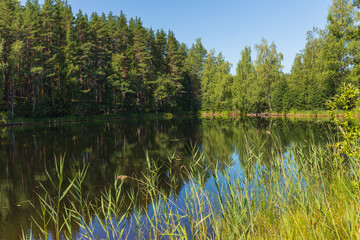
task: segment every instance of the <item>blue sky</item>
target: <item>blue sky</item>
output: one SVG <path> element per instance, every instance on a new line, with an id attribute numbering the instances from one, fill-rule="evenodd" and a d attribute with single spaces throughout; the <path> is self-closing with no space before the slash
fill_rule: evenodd
<path id="1" fill-rule="evenodd" d="M 221 51 L 227 60 L 233 64 L 232 73 L 235 73 L 236 65 L 240 58 L 241 50 L 246 46 L 251 46 L 254 60 L 256 55 L 254 45 L 260 42 L 263 37 L 270 43 L 275 42 L 278 51 L 284 54 L 284 72 L 290 72 L 295 55 L 304 48 L 306 41 L 306 32 L 314 27 L 324 28 L 327 21 L 327 12 L 332 0 L 260 0 L 256 1 L 236 0 L 184 0 L 180 1 L 162 0 L 67 0 L 72 7 L 74 14 L 80 9 L 84 12 L 90 14 L 95 11 L 99 13 L 112 11 L 117 16 L 122 9 L 128 18 L 137 16 L 141 18 L 145 26 L 159 29 L 172 30 L 178 40 L 190 46 L 194 43 L 196 38 L 200 37 L 207 50 L 215 49 L 217 53 Z M 23 4 L 25 0 L 20 0 Z M 38 0 L 41 4 L 43 0 Z"/>

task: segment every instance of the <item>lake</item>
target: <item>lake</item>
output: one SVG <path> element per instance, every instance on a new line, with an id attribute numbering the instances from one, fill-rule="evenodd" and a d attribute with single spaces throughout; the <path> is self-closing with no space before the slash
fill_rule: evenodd
<path id="1" fill-rule="evenodd" d="M 55 174 L 55 159 L 65 156 L 64 171 L 67 176 L 72 176 L 74 170 L 90 165 L 84 183 L 84 191 L 89 199 L 96 198 L 105 186 L 112 184 L 117 176 L 125 176 L 140 177 L 142 173 L 146 171 L 146 153 L 161 166 L 162 173 L 159 183 L 159 189 L 168 194 L 173 194 L 174 199 L 180 199 L 184 197 L 183 188 L 188 183 L 181 178 L 181 168 L 186 168 L 190 166 L 192 161 L 191 150 L 195 148 L 202 152 L 206 153 L 208 166 L 214 166 L 210 163 L 215 163 L 219 166 L 218 171 L 226 171 L 236 166 L 242 168 L 249 165 L 242 161 L 242 156 L 250 146 L 255 152 L 262 152 L 265 160 L 271 161 L 271 150 L 285 151 L 286 146 L 300 144 L 325 144 L 333 127 L 328 121 L 315 119 L 311 120 L 291 119 L 242 118 L 238 119 L 200 119 L 183 117 L 171 119 L 131 119 L 127 120 L 53 124 L 43 124 L 4 128 L 0 129 L 0 239 L 10 240 L 19 238 L 23 228 L 26 232 L 31 226 L 31 216 L 35 216 L 36 212 L 30 204 L 32 201 L 36 206 L 37 192 L 41 191 L 40 184 L 51 190 L 51 186 L 46 173 L 46 169 L 51 175 Z M 161 162 L 166 162 L 171 154 L 174 160 L 171 169 L 177 179 L 176 187 L 171 187 L 168 168 Z M 146 206 L 150 203 L 145 200 L 137 203 Z M 205 183 L 212 177 L 208 174 Z M 128 188 L 135 187 L 129 183 Z M 274 138 L 279 144 L 274 144 Z M 214 169 L 208 168 L 210 173 Z"/>

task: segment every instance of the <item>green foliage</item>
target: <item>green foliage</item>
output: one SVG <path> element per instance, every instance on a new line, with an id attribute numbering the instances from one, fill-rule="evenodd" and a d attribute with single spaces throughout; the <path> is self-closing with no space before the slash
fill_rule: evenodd
<path id="1" fill-rule="evenodd" d="M 289 89 L 287 82 L 285 78 L 282 78 L 279 83 L 276 87 L 273 97 L 273 108 L 275 112 L 280 113 L 287 113 L 292 107 L 292 102 L 291 102 L 293 98 L 290 94 L 292 93 Z"/>
<path id="2" fill-rule="evenodd" d="M 245 47 L 241 54 L 241 58 L 237 65 L 236 73 L 238 73 L 234 76 L 233 85 L 233 108 L 242 112 L 251 112 L 251 105 L 254 87 L 252 84 L 254 84 L 255 76 L 255 69 L 252 62 L 251 57 L 251 47 Z"/>
<path id="3" fill-rule="evenodd" d="M 174 82 L 169 74 L 165 74 L 161 75 L 156 79 L 155 84 L 156 87 L 154 91 L 154 99 L 156 102 L 157 108 L 157 112 L 160 104 L 160 110 L 166 110 L 168 105 L 168 109 L 171 109 L 176 103 L 170 100 L 174 98 L 174 97 L 177 91 L 177 87 L 179 87 Z"/>
<path id="4" fill-rule="evenodd" d="M 352 5 L 350 1 L 334 0 L 329 10 L 328 19 L 328 24 L 324 30 L 315 28 L 307 33 L 307 42 L 304 50 L 296 56 L 288 81 L 288 90 L 291 93 L 283 97 L 290 97 L 291 106 L 299 110 L 313 110 L 324 109 L 326 101 L 332 98 L 344 83 L 351 82 L 357 87 L 359 83 L 358 74 L 359 65 L 358 48 L 360 41 L 355 35 L 358 30 L 359 9 Z"/>
<path id="5" fill-rule="evenodd" d="M 283 56 L 281 53 L 277 53 L 275 44 L 273 42 L 269 47 L 266 40 L 262 39 L 261 43 L 255 46 L 257 53 L 257 58 L 255 62 L 255 66 L 257 78 L 257 81 L 255 94 L 259 96 L 260 104 L 263 105 L 267 105 L 267 109 L 272 112 L 272 98 L 271 96 L 273 92 L 275 87 L 278 83 L 280 79 L 281 75 L 281 71 L 282 67 L 281 62 L 283 60 Z"/>
<path id="6" fill-rule="evenodd" d="M 360 121 L 359 117 L 360 113 L 360 92 L 359 88 L 351 84 L 346 85 L 344 84 L 340 89 L 340 93 L 337 95 L 330 101 L 327 104 L 330 109 L 331 114 L 340 131 L 340 135 L 341 137 L 340 141 L 333 145 L 334 149 L 334 154 L 337 159 L 340 162 L 356 161 L 358 162 L 360 158 Z M 342 109 L 347 111 L 344 118 L 338 118 L 335 112 L 336 109 Z"/>
<path id="7" fill-rule="evenodd" d="M 179 43 L 172 31 L 167 34 L 162 30 L 154 31 L 143 26 L 141 18 L 132 18 L 128 20 L 122 11 L 119 16 L 92 13 L 90 17 L 80 11 L 74 16 L 66 0 L 47 0 L 41 5 L 36 1 L 27 1 L 24 7 L 14 0 L 1 1 L 0 24 L 0 101 L 2 105 L 1 111 L 11 111 L 13 115 L 21 117 L 59 117 L 69 115 L 81 115 L 108 114 L 121 112 L 156 112 L 159 100 L 159 90 L 163 87 L 159 77 L 164 76 L 172 81 L 167 86 L 168 97 L 160 97 L 164 103 L 164 111 L 190 111 L 198 108 L 200 72 L 196 72 L 187 64 L 188 50 L 184 44 Z M 201 55 L 206 51 L 198 40 L 196 47 Z M 197 65 L 198 71 L 203 67 Z"/>
<path id="8" fill-rule="evenodd" d="M 202 103 L 202 108 L 205 110 L 228 110 L 232 108 L 232 91 L 231 87 L 233 78 L 230 74 L 230 68 L 231 64 L 228 62 L 226 62 L 222 54 L 220 52 L 216 57 L 214 51 L 210 51 L 205 61 L 203 75 L 201 83 Z"/>
<path id="9" fill-rule="evenodd" d="M 80 11 L 73 15 L 70 5 L 64 0 L 47 0 L 41 5 L 36 1 L 27 0 L 24 6 L 14 0 L 2 0 L 0 4 L 0 112 L 11 112 L 11 117 L 61 117 L 69 115 L 90 115 L 109 114 L 121 112 L 154 112 L 161 111 L 186 112 L 202 110 L 209 111 L 235 111 L 245 113 L 254 113 L 278 111 L 285 112 L 292 108 L 303 111 L 324 109 L 326 101 L 334 96 L 343 83 L 351 82 L 357 87 L 360 83 L 360 50 L 359 29 L 360 12 L 358 6 L 349 0 L 334 0 L 328 14 L 328 23 L 325 29 L 314 29 L 308 32 L 305 48 L 296 56 L 290 75 L 282 73 L 283 55 L 278 51 L 274 43 L 270 44 L 263 38 L 259 44 L 255 45 L 256 59 L 251 60 L 251 47 L 245 47 L 238 62 L 235 77 L 230 74 L 231 64 L 220 54 L 216 56 L 215 51 L 208 52 L 199 39 L 189 48 L 184 44 L 179 42 L 172 31 L 147 29 L 139 17 L 127 19 L 122 11 L 119 16 L 94 13 L 88 16 Z"/>

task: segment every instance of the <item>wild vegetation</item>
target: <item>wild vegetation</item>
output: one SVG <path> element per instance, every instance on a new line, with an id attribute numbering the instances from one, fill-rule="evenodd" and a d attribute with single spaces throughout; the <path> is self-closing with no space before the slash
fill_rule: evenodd
<path id="1" fill-rule="evenodd" d="M 349 157 L 339 159 L 336 149 L 333 145 L 322 146 L 309 142 L 289 145 L 283 150 L 280 139 L 268 132 L 272 142 L 272 150 L 268 156 L 263 148 L 248 142 L 235 165 L 231 161 L 211 161 L 215 157 L 196 146 L 191 148 L 189 165 L 181 167 L 178 173 L 176 163 L 179 159 L 175 154 L 168 156 L 167 161 L 157 160 L 146 154 L 146 168 L 138 175 L 118 175 L 114 180 L 113 185 L 109 186 L 91 202 L 84 193 L 83 189 L 88 167 L 74 169 L 65 187 L 63 167 L 65 159 L 61 157 L 56 162 L 56 173 L 47 175 L 51 180 L 52 186 L 38 190 L 39 205 L 34 206 L 38 209 L 38 215 L 33 217 L 34 224 L 31 232 L 24 232 L 22 239 L 95 239 L 99 238 L 114 239 L 256 239 L 355 239 L 359 238 L 360 214 L 360 190 L 359 186 L 360 176 L 360 161 L 349 152 Z M 167 168 L 167 185 L 173 190 L 168 191 L 159 184 L 164 177 L 161 170 Z M 182 183 L 186 183 L 181 194 L 173 192 Z M 335 143 L 337 139 L 331 138 L 329 143 Z M 218 165 L 223 162 L 225 166 Z"/>
<path id="2" fill-rule="evenodd" d="M 66 0 L 45 0 L 41 6 L 37 0 L 28 0 L 23 7 L 17 0 L 0 0 L 0 104 L 1 118 L 6 121 L 18 117 L 47 118 L 70 116 L 83 116 L 121 113 L 222 111 L 251 112 L 282 112 L 324 109 L 327 104 L 339 134 L 329 133 L 328 144 L 324 146 L 311 141 L 311 137 L 297 144 L 289 138 L 277 136 L 272 119 L 265 134 L 260 136 L 257 129 L 246 133 L 240 128 L 230 130 L 220 122 L 203 122 L 201 135 L 190 126 L 181 132 L 192 131 L 195 139 L 201 139 L 201 145 L 192 144 L 188 155 L 178 153 L 186 144 L 173 136 L 172 131 L 157 122 L 150 128 L 136 126 L 136 130 L 130 132 L 127 126 L 106 124 L 99 135 L 92 137 L 92 130 L 85 133 L 86 140 L 82 144 L 75 134 L 51 141 L 52 145 L 38 142 L 35 134 L 31 136 L 32 145 L 28 139 L 15 143 L 15 129 L 2 131 L 0 161 L 5 167 L 0 199 L 5 208 L 1 208 L 1 216 L 10 216 L 10 198 L 22 199 L 30 191 L 32 207 L 37 213 L 32 215 L 32 226 L 24 229 L 22 239 L 227 239 L 360 239 L 360 181 L 359 76 L 359 1 L 334 0 L 329 10 L 328 23 L 325 29 L 314 29 L 307 34 L 307 43 L 303 51 L 296 56 L 290 75 L 282 72 L 283 55 L 277 51 L 276 45 L 264 39 L 255 46 L 256 60 L 251 59 L 251 47 L 244 47 L 234 76 L 230 74 L 231 65 L 221 53 L 206 50 L 198 38 L 190 48 L 177 40 L 174 33 L 144 27 L 140 18 L 128 18 L 122 11 L 120 15 L 92 13 L 90 17 L 80 11 L 75 16 Z M 53 165 L 48 163 L 49 155 L 60 148 L 65 142 L 80 148 L 80 152 L 68 149 L 68 154 L 56 157 Z M 86 180 L 90 177 L 103 180 L 106 186 L 95 192 Z M 132 161 L 149 145 L 153 146 L 140 161 Z M 23 166 L 16 161 L 22 153 L 30 157 Z M 99 170 L 90 173 L 91 161 L 96 158 Z M 339 109 L 346 111 L 345 119 L 337 119 L 335 112 Z M 11 174 L 12 168 L 26 168 L 19 175 Z M 72 169 L 64 167 L 69 157 L 75 163 Z M 43 133 L 49 138 L 58 138 L 50 132 L 47 128 Z M 108 186 L 108 172 L 117 174 Z M 15 195 L 11 184 L 22 187 Z M 40 157 L 45 169 L 38 167 Z M 77 126 L 77 131 L 89 130 Z M 106 138 L 111 138 L 111 144 L 106 144 Z M 33 152 L 28 149 L 30 145 L 35 147 Z M 231 158 L 235 151 L 238 159 Z M 144 143 L 147 134 L 152 136 Z M 60 129 L 61 135 L 68 133 Z"/>
<path id="3" fill-rule="evenodd" d="M 225 118 L 209 119 L 176 118 L 171 120 L 157 119 L 134 119 L 130 121 L 95 122 L 72 124 L 60 124 L 44 126 L 35 125 L 3 129 L 0 140 L 0 163 L 4 167 L 0 169 L 0 234 L 6 239 L 17 239 L 21 232 L 20 224 L 26 234 L 31 227 L 30 215 L 39 223 L 43 223 L 36 210 L 42 209 L 37 200 L 37 194 L 51 202 L 51 206 L 55 206 L 59 193 L 47 176 L 46 170 L 55 183 L 58 184 L 54 154 L 58 161 L 65 151 L 63 174 L 62 193 L 85 166 L 88 171 L 81 185 L 83 199 L 91 206 L 97 207 L 99 197 L 114 185 L 115 177 L 123 176 L 116 181 L 124 180 L 121 189 L 122 202 L 116 216 L 127 214 L 127 224 L 135 224 L 135 219 L 131 217 L 132 213 L 143 209 L 137 216 L 147 211 L 151 216 L 152 202 L 146 193 L 144 184 L 139 185 L 137 179 L 147 183 L 147 178 L 157 175 L 155 188 L 180 208 L 185 206 L 186 192 L 190 187 L 191 181 L 187 169 L 193 178 L 204 183 L 205 189 L 199 187 L 197 191 L 206 193 L 212 199 L 213 209 L 220 209 L 216 199 L 218 192 L 214 180 L 215 170 L 219 176 L 219 186 L 224 186 L 224 176 L 228 174 L 235 180 L 238 176 L 242 180 L 246 177 L 253 181 L 262 179 L 265 184 L 269 176 L 253 174 L 263 170 L 274 175 L 279 174 L 275 162 L 283 163 L 285 169 L 291 169 L 302 161 L 310 168 L 315 160 L 306 157 L 315 153 L 325 159 L 326 164 L 319 166 L 326 182 L 331 182 L 340 173 L 339 177 L 357 190 L 358 181 L 352 177 L 352 167 L 356 167 L 356 162 L 349 164 L 354 158 L 349 157 L 353 150 L 340 152 L 341 159 L 332 156 L 336 148 L 331 147 L 338 141 L 332 124 L 328 121 L 277 118 L 273 119 L 256 118 L 236 119 Z M 76 189 L 72 188 L 60 202 L 63 207 L 71 208 L 70 202 L 76 202 L 72 195 Z M 105 239 L 105 234 L 99 230 L 96 217 L 90 218 L 94 227 L 94 233 Z M 73 236 L 78 236 L 80 225 L 71 220 Z M 126 224 L 125 232 L 137 237 L 136 227 L 132 225 L 131 231 Z M 304 174 L 314 174 L 308 180 L 313 182 L 317 173 L 306 172 L 305 168 L 297 167 Z M 48 224 L 47 232 L 55 237 L 54 223 Z M 132 204 L 132 199 L 127 194 L 132 192 L 137 193 L 136 205 Z M 204 159 L 196 163 L 200 155 L 193 157 L 196 150 L 201 150 Z M 34 237 L 38 237 L 39 233 L 36 225 L 32 223 Z M 198 148 L 189 152 L 190 143 L 197 143 Z M 342 122 L 348 121 L 350 126 L 356 126 L 346 119 L 336 119 Z M 156 174 L 148 170 L 148 160 Z M 299 150 L 293 159 L 289 153 Z M 151 229 L 149 224 L 142 233 L 145 237 L 147 229 Z M 341 204 L 349 204 L 348 199 L 344 198 Z M 255 191 L 250 183 L 248 191 Z M 356 141 L 348 146 L 354 149 Z M 35 209 L 28 205 L 29 201 L 34 204 Z M 341 217 L 342 211 L 337 211 L 337 217 Z M 144 149 L 148 149 L 148 155 L 144 155 Z M 318 224 L 315 230 L 326 231 L 319 228 Z M 48 198 L 44 193 L 43 186 L 47 192 Z M 327 141 L 331 146 L 324 147 Z M 336 191 L 329 186 L 329 191 Z M 337 206 L 334 199 L 333 207 Z M 342 127 L 347 132 L 354 133 Z M 50 215 L 46 215 L 48 221 Z M 353 197 L 359 196 L 354 193 Z M 354 106 L 350 109 L 356 110 Z M 341 107 L 337 102 L 336 106 Z"/>
<path id="4" fill-rule="evenodd" d="M 140 18 L 128 18 L 122 11 L 118 17 L 112 13 L 104 14 L 93 13 L 89 16 L 80 11 L 73 15 L 70 4 L 63 0 L 47 0 L 41 5 L 35 0 L 28 0 L 23 7 L 17 0 L 0 0 L 0 109 L 3 119 L 8 120 L 17 117 L 30 117 L 37 118 L 92 115 L 126 112 L 194 112 L 200 110 L 211 111 L 262 112 L 283 112 L 321 109 L 325 108 L 325 102 L 335 95 L 343 82 L 359 85 L 359 11 L 357 3 L 349 0 L 334 0 L 329 10 L 328 23 L 325 29 L 316 28 L 308 32 L 306 47 L 296 57 L 290 74 L 283 73 L 282 64 L 283 55 L 277 51 L 275 43 L 269 43 L 263 38 L 260 43 L 255 45 L 256 59 L 251 60 L 251 47 L 244 47 L 234 76 L 230 74 L 231 65 L 221 53 L 216 54 L 214 50 L 206 50 L 199 39 L 190 47 L 178 41 L 172 31 L 156 30 L 144 26 Z"/>
<path id="5" fill-rule="evenodd" d="M 42 183 L 37 191 L 39 201 L 34 201 L 33 205 L 37 210 L 37 215 L 33 216 L 33 228 L 24 230 L 23 239 L 92 239 L 96 238 L 117 239 L 224 239 L 274 239 L 293 238 L 316 239 L 359 239 L 360 213 L 360 170 L 358 138 L 351 138 L 359 134 L 358 125 L 352 121 L 350 113 L 355 113 L 359 110 L 358 89 L 351 86 L 343 86 L 340 95 L 335 96 L 328 104 L 334 108 L 350 108 L 349 117 L 344 119 L 333 118 L 340 130 L 340 138 L 330 133 L 327 146 L 309 141 L 284 145 L 274 132 L 267 131 L 269 140 L 262 141 L 260 135 L 244 135 L 242 148 L 237 149 L 239 159 L 233 160 L 227 155 L 203 142 L 206 149 L 193 145 L 189 153 L 189 159 L 184 166 L 176 153 L 156 159 L 147 154 L 140 173 L 118 174 L 111 185 L 104 188 L 102 192 L 94 198 L 89 198 L 85 185 L 89 165 L 74 167 L 67 178 L 64 171 L 65 157 L 55 159 L 55 172 L 46 172 L 51 184 L 46 187 Z"/>

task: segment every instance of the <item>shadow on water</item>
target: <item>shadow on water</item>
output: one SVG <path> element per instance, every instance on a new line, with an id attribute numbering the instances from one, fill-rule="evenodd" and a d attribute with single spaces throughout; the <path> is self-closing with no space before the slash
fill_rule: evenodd
<path id="1" fill-rule="evenodd" d="M 145 154 L 147 152 L 152 163 L 159 168 L 159 177 L 157 184 L 162 193 L 170 197 L 180 205 L 186 198 L 186 187 L 188 183 L 184 177 L 184 169 L 192 169 L 192 175 L 199 174 L 204 185 L 209 191 L 216 191 L 214 184 L 214 170 L 224 175 L 227 171 L 240 173 L 246 179 L 256 178 L 256 173 L 261 167 L 272 168 L 272 151 L 279 151 L 286 155 L 286 147 L 292 145 L 325 144 L 328 140 L 328 134 L 332 128 L 330 122 L 280 119 L 249 118 L 243 119 L 203 119 L 181 118 L 168 120 L 147 120 L 141 119 L 104 122 L 66 124 L 43 126 L 28 126 L 0 129 L 0 219 L 0 239 L 18 239 L 22 229 L 29 229 L 31 225 L 31 216 L 35 216 L 36 212 L 29 202 L 36 203 L 37 194 L 40 190 L 40 184 L 51 190 L 51 185 L 46 174 L 46 170 L 53 176 L 55 172 L 54 156 L 66 155 L 64 169 L 66 176 L 71 177 L 77 169 L 90 165 L 83 186 L 84 195 L 89 199 L 96 199 L 104 188 L 112 184 L 117 176 L 130 176 L 137 179 L 143 179 L 147 169 Z M 145 195 L 139 195 L 134 207 L 148 210 L 151 215 L 151 203 Z M 194 167 L 192 153 L 194 147 L 206 157 L 204 162 Z M 124 181 L 123 188 L 135 192 L 139 187 L 136 182 Z M 258 166 L 255 159 L 248 159 L 249 151 L 262 156 L 263 166 Z M 173 159 L 170 164 L 168 159 L 171 154 Z M 124 206 L 123 213 L 128 207 Z"/>

